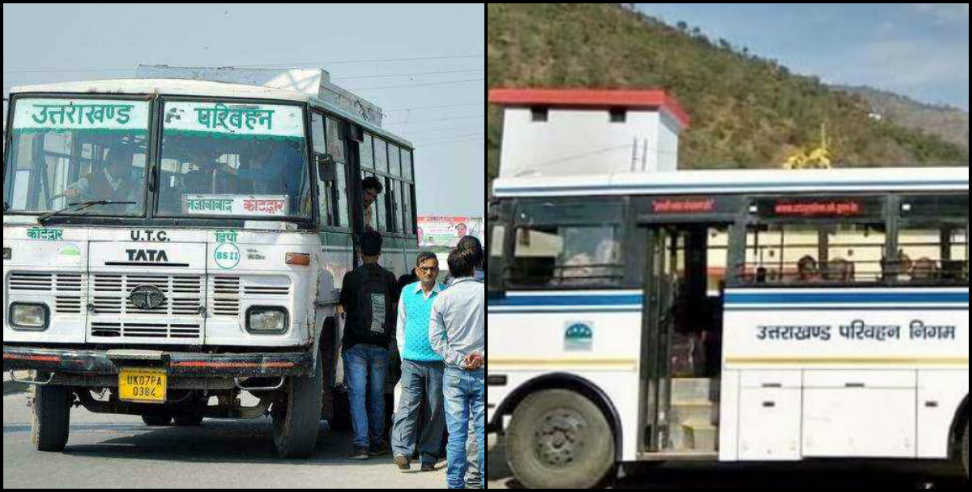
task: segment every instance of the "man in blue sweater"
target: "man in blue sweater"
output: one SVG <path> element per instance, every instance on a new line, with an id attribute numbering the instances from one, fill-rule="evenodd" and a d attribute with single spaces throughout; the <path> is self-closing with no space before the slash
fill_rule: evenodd
<path id="1" fill-rule="evenodd" d="M 438 272 L 438 262 L 434 253 L 425 251 L 418 254 L 415 271 L 420 281 L 406 285 L 402 290 L 398 310 L 398 349 L 402 359 L 401 398 L 394 418 L 392 440 L 394 460 L 399 469 L 408 470 L 416 444 L 417 427 L 422 430 L 419 447 L 422 471 L 432 471 L 437 458 L 445 426 L 442 385 L 444 366 L 442 357 L 432 349 L 429 339 L 429 330 L 431 306 L 443 288 L 436 280 Z M 418 425 L 419 411 L 424 394 L 426 404 L 425 421 Z"/>

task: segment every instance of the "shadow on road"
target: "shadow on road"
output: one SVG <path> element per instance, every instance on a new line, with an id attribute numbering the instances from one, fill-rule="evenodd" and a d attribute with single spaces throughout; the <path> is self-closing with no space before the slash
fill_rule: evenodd
<path id="1" fill-rule="evenodd" d="M 156 459 L 170 461 L 258 463 L 281 463 L 274 448 L 270 420 L 265 417 L 248 421 L 207 419 L 199 426 L 178 427 L 174 426 L 156 427 L 134 424 L 72 424 L 71 429 L 72 435 L 87 432 L 103 432 L 109 434 L 96 444 L 71 444 L 70 438 L 63 453 L 69 455 L 123 459 Z M 301 465 L 318 465 L 324 462 L 346 461 L 347 465 L 393 467 L 391 455 L 379 456 L 360 461 L 350 460 L 344 456 L 350 451 L 351 433 L 328 430 L 326 423 L 322 423 L 315 452 L 310 458 L 286 460 L 290 463 Z M 30 425 L 4 426 L 4 432 L 22 430 L 29 432 Z M 435 469 L 444 468 L 445 462 L 441 461 Z M 125 435 L 117 437 L 110 436 L 116 433 Z"/>
<path id="2" fill-rule="evenodd" d="M 621 468 L 618 479 L 614 481 L 612 489 L 794 489 L 927 490 L 943 489 L 968 490 L 968 483 L 957 464 L 945 460 L 920 462 L 891 460 L 814 460 L 801 462 L 779 463 L 654 463 L 648 462 L 624 464 Z M 490 488 L 524 488 L 513 476 L 506 462 L 503 437 L 496 436 L 494 445 L 488 448 L 487 473 Z"/>

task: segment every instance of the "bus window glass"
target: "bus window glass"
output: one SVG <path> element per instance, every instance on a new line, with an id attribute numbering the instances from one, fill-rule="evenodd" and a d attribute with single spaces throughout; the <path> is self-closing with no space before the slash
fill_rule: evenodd
<path id="1" fill-rule="evenodd" d="M 323 225 L 335 225 L 336 220 L 334 206 L 334 186 L 333 182 L 327 182 L 319 179 L 319 185 L 321 194 L 319 202 L 319 212 Z M 324 119 L 321 114 L 314 112 L 311 117 L 311 126 L 312 144 L 314 153 L 323 155 L 327 153 L 327 145 L 325 139 Z"/>
<path id="2" fill-rule="evenodd" d="M 387 190 L 383 190 L 383 192 L 378 194 L 378 199 L 370 205 L 370 212 L 364 214 L 364 218 L 366 227 L 369 226 L 376 231 L 380 231 L 379 224 L 379 216 L 381 215 L 379 205 L 379 200 L 383 194 Z M 374 176 L 374 173 L 366 172 L 361 172 L 361 181 L 370 176 Z M 358 186 L 361 186 L 360 181 Z"/>
<path id="3" fill-rule="evenodd" d="M 359 146 L 360 152 L 360 164 L 363 169 L 373 169 L 374 167 L 373 136 L 369 133 L 365 133 L 363 140 Z"/>
<path id="4" fill-rule="evenodd" d="M 882 278 L 881 261 L 885 240 L 883 224 L 831 223 L 785 224 L 774 223 L 750 228 L 747 232 L 746 257 L 742 273 L 744 281 L 757 284 L 786 284 L 876 282 Z"/>
<path id="5" fill-rule="evenodd" d="M 327 150 L 336 162 L 346 163 L 344 143 L 340 129 L 340 121 L 330 117 L 328 117 L 326 126 L 327 134 Z"/>
<path id="6" fill-rule="evenodd" d="M 395 232 L 404 232 L 402 225 L 403 203 L 403 198 L 401 185 L 401 181 L 392 179 L 390 181 L 389 179 L 391 204 Z"/>
<path id="7" fill-rule="evenodd" d="M 163 111 L 166 116 L 162 123 L 162 161 L 173 160 L 179 163 L 176 179 L 162 180 L 159 191 L 158 212 L 160 216 L 241 216 L 264 218 L 293 216 L 310 217 L 311 209 L 309 174 L 302 109 L 298 106 L 263 104 L 240 104 L 215 101 L 197 102 L 165 101 Z"/>
<path id="8" fill-rule="evenodd" d="M 69 214 L 98 215 L 140 215 L 144 213 L 146 142 L 149 109 L 148 102 L 140 101 L 62 98 L 22 98 L 15 101 L 11 136 L 10 165 L 5 168 L 4 198 L 6 210 L 16 212 L 46 212 L 60 209 L 71 203 L 92 200 L 105 200 L 133 203 L 100 204 L 77 211 L 65 211 Z"/>
<path id="9" fill-rule="evenodd" d="M 709 227 L 707 230 L 707 291 L 707 295 L 711 297 L 719 296 L 721 288 L 724 284 L 726 272 L 728 253 L 728 228 L 724 227 Z"/>
<path id="10" fill-rule="evenodd" d="M 396 144 L 388 143 L 389 166 L 389 170 L 391 175 L 396 176 L 401 176 L 400 163 L 400 157 L 399 148 Z"/>
<path id="11" fill-rule="evenodd" d="M 402 206 L 402 232 L 406 234 L 412 234 L 411 217 L 411 208 L 408 184 L 399 180 L 398 185 L 400 189 L 400 193 Z"/>
<path id="12" fill-rule="evenodd" d="M 405 195 L 408 206 L 408 212 L 407 219 L 409 226 L 408 232 L 411 234 L 416 234 L 416 225 L 415 221 L 417 212 L 416 211 L 414 197 L 415 197 L 414 190 L 415 185 L 410 183 L 405 185 Z"/>
<path id="13" fill-rule="evenodd" d="M 338 204 L 337 217 L 338 221 L 337 226 L 348 228 L 350 223 L 350 218 L 348 206 L 348 199 L 350 191 L 347 186 L 346 172 L 346 168 L 345 164 L 340 162 L 336 164 L 336 176 L 335 185 L 337 189 Z"/>
<path id="14" fill-rule="evenodd" d="M 312 132 L 312 141 L 313 149 L 315 153 L 323 154 L 327 153 L 327 147 L 325 139 L 324 122 L 323 116 L 319 113 L 313 111 L 311 119 Z"/>
<path id="15" fill-rule="evenodd" d="M 378 137 L 374 137 L 375 169 L 379 172 L 388 173 L 387 150 L 387 146 L 385 141 Z"/>
<path id="16" fill-rule="evenodd" d="M 401 158 L 402 174 L 406 180 L 412 180 L 412 172 L 411 151 L 402 147 Z"/>
<path id="17" fill-rule="evenodd" d="M 381 176 L 377 176 L 378 180 L 382 183 L 383 189 L 382 193 L 379 193 L 374 205 L 375 207 L 375 214 L 378 219 L 378 230 L 382 232 L 389 232 L 388 215 L 388 207 L 387 202 L 389 201 L 390 191 L 386 177 Z"/>
<path id="18" fill-rule="evenodd" d="M 898 231 L 898 255 L 899 263 L 896 271 L 898 280 L 913 283 L 939 283 L 944 284 L 968 282 L 967 225 L 950 224 L 944 223 L 939 225 L 906 224 Z"/>
<path id="19" fill-rule="evenodd" d="M 624 268 L 620 246 L 620 228 L 614 225 L 572 226 L 519 226 L 516 231 L 513 262 L 511 270 L 510 283 L 519 286 L 593 287 L 600 286 L 619 286 L 623 279 Z"/>

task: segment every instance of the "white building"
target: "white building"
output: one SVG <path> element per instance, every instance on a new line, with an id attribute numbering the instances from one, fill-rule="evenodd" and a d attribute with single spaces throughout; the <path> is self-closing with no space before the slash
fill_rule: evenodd
<path id="1" fill-rule="evenodd" d="M 676 170 L 678 159 L 678 134 L 689 125 L 689 117 L 674 98 L 658 90 L 526 89 L 494 89 L 489 92 L 489 102 L 504 106 L 499 177 L 601 174 L 616 172 L 651 172 Z"/>

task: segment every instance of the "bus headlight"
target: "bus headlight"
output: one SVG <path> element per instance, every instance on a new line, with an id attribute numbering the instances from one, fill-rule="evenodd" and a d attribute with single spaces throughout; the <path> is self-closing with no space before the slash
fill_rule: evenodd
<path id="1" fill-rule="evenodd" d="M 248 332 L 262 334 L 278 334 L 286 332 L 288 327 L 288 315 L 286 310 L 281 307 L 272 307 L 255 306 L 248 308 L 246 316 L 246 328 Z"/>
<path id="2" fill-rule="evenodd" d="M 9 318 L 10 323 L 14 329 L 25 330 L 33 330 L 40 331 L 44 330 L 48 327 L 49 317 L 49 310 L 47 306 L 43 304 L 13 303 L 10 305 Z"/>

